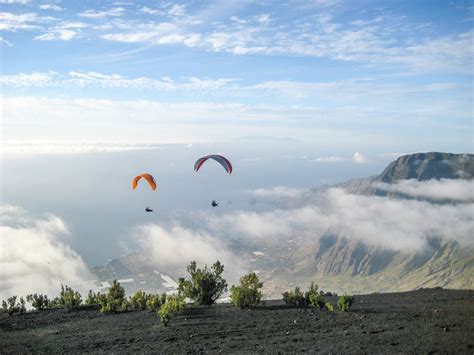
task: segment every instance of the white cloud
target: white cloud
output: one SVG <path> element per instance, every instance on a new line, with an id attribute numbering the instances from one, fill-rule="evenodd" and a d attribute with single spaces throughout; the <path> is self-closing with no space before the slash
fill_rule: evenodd
<path id="1" fill-rule="evenodd" d="M 168 10 L 168 14 L 172 16 L 184 16 L 186 13 L 185 8 L 186 10 L 186 5 L 182 4 L 173 4 Z"/>
<path id="2" fill-rule="evenodd" d="M 0 37 L 0 43 L 3 45 L 5 45 L 9 47 L 11 47 L 14 45 L 11 42 L 2 37 Z"/>
<path id="3" fill-rule="evenodd" d="M 470 203 L 451 205 L 432 204 L 425 201 L 393 199 L 388 197 L 352 195 L 341 189 L 334 188 L 318 192 L 309 204 L 303 207 L 290 209 L 279 209 L 268 212 L 246 212 L 242 211 L 222 216 L 218 219 L 208 219 L 209 228 L 217 234 L 237 236 L 250 239 L 261 238 L 267 241 L 271 238 L 293 238 L 298 235 L 314 240 L 328 232 L 339 236 L 364 242 L 370 245 L 397 251 L 408 252 L 421 251 L 426 245 L 427 238 L 436 237 L 457 241 L 464 245 L 474 246 L 474 242 L 471 237 L 474 232 L 474 222 L 472 215 L 474 204 Z"/>
<path id="4" fill-rule="evenodd" d="M 0 30 L 9 31 L 14 32 L 20 30 L 30 30 L 34 29 L 39 28 L 38 23 L 48 18 L 40 17 L 34 13 L 26 13 L 18 15 L 6 12 L 0 12 Z"/>
<path id="5" fill-rule="evenodd" d="M 0 0 L 0 3 L 3 4 L 16 4 L 14 3 L 23 4 L 28 4 L 29 2 L 29 0 Z"/>
<path id="6" fill-rule="evenodd" d="M 55 72 L 34 72 L 30 74 L 22 74 L 24 73 L 13 75 L 0 75 L 0 82 L 2 85 L 6 85 L 18 87 L 43 87 L 49 85 L 53 83 L 53 79 L 56 74 Z"/>
<path id="7" fill-rule="evenodd" d="M 0 209 L 0 277 L 0 299 L 4 299 L 12 295 L 25 296 L 30 293 L 42 293 L 55 297 L 59 292 L 62 283 L 84 292 L 87 287 L 84 282 L 93 279 L 86 265 L 78 254 L 68 246 L 66 242 L 69 234 L 67 227 L 61 219 L 53 215 L 49 215 L 42 218 L 34 218 L 25 210 L 16 206 L 2 205 Z"/>
<path id="8" fill-rule="evenodd" d="M 311 160 L 311 161 L 319 163 L 336 163 L 343 162 L 347 161 L 347 158 L 340 157 L 336 156 L 330 156 L 328 157 L 319 157 Z"/>
<path id="9" fill-rule="evenodd" d="M 57 5 L 53 4 L 44 4 L 39 6 L 39 7 L 42 11 L 43 10 L 62 11 L 63 9 L 63 8 Z"/>
<path id="10" fill-rule="evenodd" d="M 251 191 L 251 194 L 256 197 L 271 198 L 295 198 L 302 197 L 300 196 L 308 190 L 302 189 L 283 186 L 277 186 L 270 189 L 266 189 L 262 188 Z"/>
<path id="11" fill-rule="evenodd" d="M 369 162 L 369 161 L 362 153 L 356 152 L 355 152 L 352 159 L 354 163 L 359 164 L 364 164 Z"/>
<path id="12" fill-rule="evenodd" d="M 55 29 L 44 34 L 34 37 L 34 40 L 44 41 L 59 40 L 69 41 L 75 37 L 76 37 L 77 33 L 76 31 L 65 29 Z"/>
<path id="13" fill-rule="evenodd" d="M 187 90 L 191 91 L 204 90 L 214 90 L 221 89 L 227 86 L 236 80 L 231 78 L 209 79 L 203 79 L 192 77 L 183 82 L 175 82 L 168 77 L 161 80 L 153 79 L 145 77 L 131 78 L 126 78 L 118 74 L 105 74 L 94 72 L 80 72 L 72 71 L 64 75 L 58 73 L 53 71 L 47 72 L 40 72 L 28 74 L 0 75 L 0 84 L 16 87 L 32 87 L 36 86 L 43 87 L 47 85 L 54 86 L 98 87 L 107 88 L 138 88 L 159 89 L 164 91 Z M 37 40 L 52 40 L 57 39 L 68 40 L 75 36 L 78 32 L 64 29 L 57 29 L 50 33 L 44 34 L 35 38 Z M 171 37 L 164 40 L 171 42 L 177 39 Z"/>
<path id="14" fill-rule="evenodd" d="M 145 6 L 140 9 L 140 10 L 145 13 L 149 14 L 154 15 L 162 14 L 162 11 L 155 9 L 150 8 L 146 6 Z"/>
<path id="15" fill-rule="evenodd" d="M 49 141 L 16 141 L 4 140 L 2 143 L 2 152 L 5 154 L 11 153 L 20 154 L 77 154 L 105 152 L 116 152 L 135 151 L 163 149 L 165 145 L 152 143 L 112 142 L 81 141 L 79 142 L 65 141 L 59 141 L 55 140 Z"/>
<path id="16" fill-rule="evenodd" d="M 126 10 L 122 7 L 116 7 L 118 8 L 114 8 L 107 10 L 101 11 L 91 10 L 87 10 L 78 14 L 78 16 L 79 16 L 92 19 L 97 19 L 109 17 L 117 17 L 122 16 L 125 12 Z"/>
<path id="17" fill-rule="evenodd" d="M 380 189 L 388 192 L 402 194 L 418 198 L 425 198 L 435 200 L 449 200 L 469 202 L 474 202 L 474 180 L 443 179 L 437 180 L 419 181 L 415 179 L 408 180 L 401 180 L 393 184 L 389 184 L 381 182 L 375 186 Z"/>
<path id="18" fill-rule="evenodd" d="M 149 224 L 137 228 L 133 231 L 132 239 L 135 244 L 146 253 L 153 266 L 159 270 L 161 268 L 178 268 L 182 269 L 186 267 L 190 261 L 194 260 L 199 264 L 204 264 L 211 265 L 217 260 L 224 264 L 228 273 L 230 268 L 233 273 L 239 273 L 243 264 L 237 256 L 228 250 L 224 242 L 216 238 L 206 231 L 192 230 L 176 225 L 167 228 L 154 224 Z"/>

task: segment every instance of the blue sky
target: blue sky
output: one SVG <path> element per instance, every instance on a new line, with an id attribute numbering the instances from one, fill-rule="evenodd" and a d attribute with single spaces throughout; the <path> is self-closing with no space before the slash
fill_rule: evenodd
<path id="1" fill-rule="evenodd" d="M 153 1 L 53 1 L 1 0 L 0 28 L 2 45 L 3 140 L 14 143 L 9 150 L 16 150 L 19 142 L 66 142 L 176 143 L 224 142 L 245 137 L 283 138 L 315 146 L 313 150 L 342 151 L 349 156 L 358 151 L 379 154 L 432 150 L 472 152 L 473 1 L 340 1 L 336 0 L 290 1 L 193 1 L 185 2 Z"/>

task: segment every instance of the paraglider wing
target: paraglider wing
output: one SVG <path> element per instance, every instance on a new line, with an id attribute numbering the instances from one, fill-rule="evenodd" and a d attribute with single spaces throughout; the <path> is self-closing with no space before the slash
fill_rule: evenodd
<path id="1" fill-rule="evenodd" d="M 227 173 L 230 174 L 232 173 L 232 166 L 229 160 L 226 158 L 220 155 L 208 155 L 197 160 L 194 165 L 194 172 L 198 172 L 201 167 L 204 163 L 206 161 L 209 159 L 212 159 L 216 161 L 223 166 Z"/>
<path id="2" fill-rule="evenodd" d="M 133 189 L 136 189 L 138 182 L 141 178 L 143 178 L 148 181 L 149 184 L 153 190 L 156 190 L 156 182 L 154 178 L 151 174 L 145 173 L 144 173 L 134 177 L 132 185 Z"/>

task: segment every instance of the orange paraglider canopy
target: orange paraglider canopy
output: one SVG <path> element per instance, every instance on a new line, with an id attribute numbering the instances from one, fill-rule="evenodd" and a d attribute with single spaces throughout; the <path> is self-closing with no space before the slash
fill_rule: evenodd
<path id="1" fill-rule="evenodd" d="M 132 185 L 134 190 L 137 186 L 138 182 L 141 178 L 143 178 L 148 181 L 149 184 L 153 190 L 156 190 L 156 182 L 154 178 L 151 174 L 145 173 L 144 173 L 137 176 L 133 179 L 133 183 Z"/>

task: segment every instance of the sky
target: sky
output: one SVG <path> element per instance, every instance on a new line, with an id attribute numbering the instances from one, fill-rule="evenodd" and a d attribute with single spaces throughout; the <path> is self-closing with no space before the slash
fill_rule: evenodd
<path id="1" fill-rule="evenodd" d="M 121 144 L 226 142 L 245 138 L 288 140 L 313 145 L 313 151 L 326 149 L 352 155 L 356 152 L 380 154 L 435 150 L 458 152 L 472 152 L 472 115 L 473 1 L 350 1 L 324 0 L 275 2 L 257 1 L 222 1 L 156 2 L 2 0 L 0 18 L 2 54 L 2 137 L 9 151 L 22 149 L 17 145 L 28 142 L 109 143 Z"/>
<path id="2" fill-rule="evenodd" d="M 5 251 L 8 242 L 11 251 L 0 256 L 9 270 L 20 270 L 12 284 L 21 291 L 27 262 L 17 267 L 9 261 L 20 257 L 24 245 L 45 245 L 43 268 L 56 255 L 57 262 L 71 261 L 68 275 L 45 277 L 57 287 L 59 280 L 77 280 L 86 269 L 133 250 L 130 239 L 166 242 L 175 249 L 193 241 L 221 240 L 226 229 L 253 236 L 240 221 L 254 221 L 255 230 L 271 230 L 278 222 L 304 229 L 315 227 L 303 217 L 323 223 L 329 214 L 333 221 L 349 215 L 348 230 L 359 217 L 369 224 L 371 212 L 387 206 L 387 219 L 370 230 L 377 232 L 392 224 L 390 213 L 406 208 L 348 197 L 340 192 L 330 195 L 333 201 L 324 201 L 331 212 L 297 206 L 296 210 L 281 213 L 278 199 L 295 197 L 308 189 L 380 173 L 387 164 L 403 154 L 431 151 L 473 154 L 473 41 L 474 1 L 291 0 L 287 1 L 68 1 L 0 0 L 1 86 L 0 227 L 9 240 L 2 240 Z M 444 196 L 471 196 L 472 184 L 417 185 L 414 181 L 405 186 L 386 186 L 387 191 L 408 191 L 416 197 L 434 189 Z M 410 205 L 408 209 L 427 208 L 428 221 L 451 215 L 464 229 L 473 227 L 465 211 L 472 206 L 471 197 L 449 212 L 428 204 Z M 213 153 L 225 154 L 234 164 L 234 172 L 230 177 L 216 164 L 210 164 L 196 175 L 191 168 L 198 157 Z M 159 187 L 153 194 L 143 186 L 133 192 L 130 188 L 132 176 L 146 171 L 155 175 Z M 406 245 L 413 247 L 409 237 L 422 233 L 415 218 L 407 228 L 402 226 L 392 234 L 408 233 Z M 370 210 L 352 215 L 356 205 L 367 205 Z M 142 211 L 147 204 L 158 212 L 150 215 Z M 218 199 L 219 209 L 210 208 L 211 199 Z M 211 222 L 220 218 L 228 223 L 223 226 Z M 163 257 L 163 250 L 155 247 L 158 256 Z M 424 243 L 415 237 L 417 247 Z"/>

